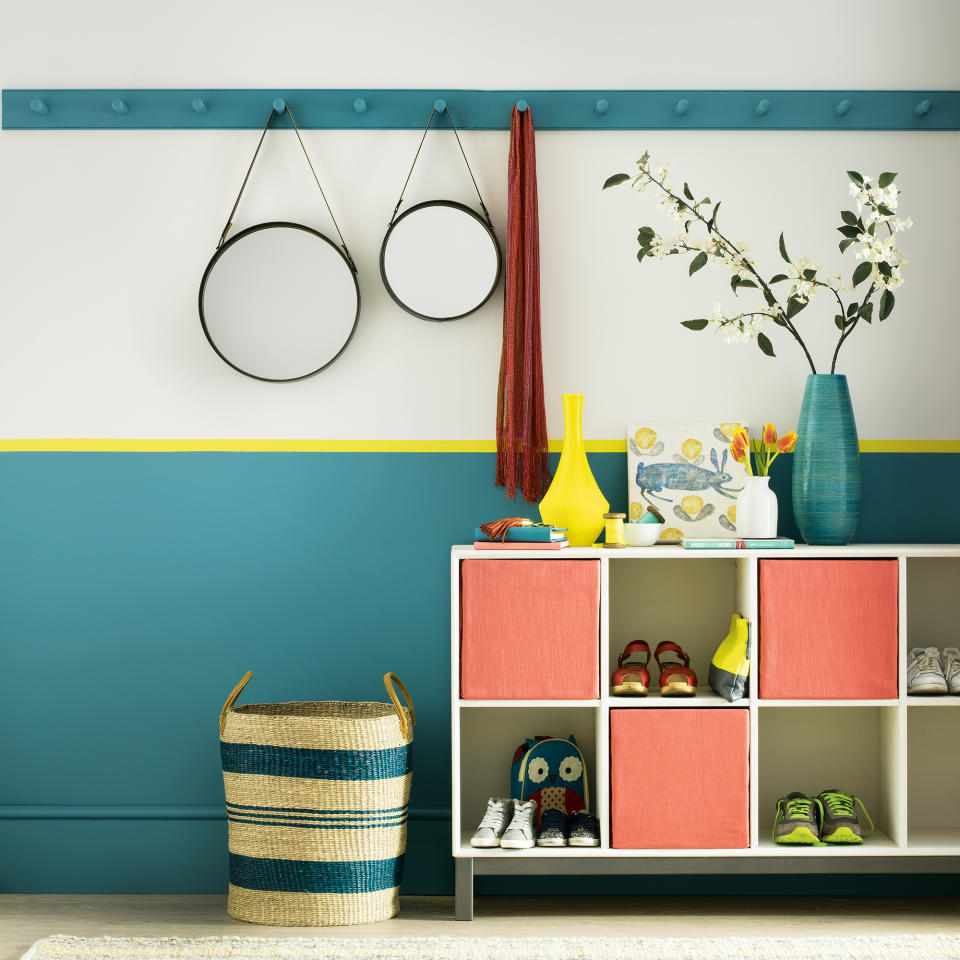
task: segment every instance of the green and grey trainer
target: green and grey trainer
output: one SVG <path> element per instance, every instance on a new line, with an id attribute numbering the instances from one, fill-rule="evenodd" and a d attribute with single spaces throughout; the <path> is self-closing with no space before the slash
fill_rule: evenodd
<path id="1" fill-rule="evenodd" d="M 819 830 L 815 802 L 801 792 L 793 792 L 778 801 L 773 832 L 774 842 L 778 844 L 795 845 L 812 845 L 817 843 Z"/>
<path id="2" fill-rule="evenodd" d="M 835 789 L 828 789 L 820 793 L 816 799 L 820 811 L 821 821 L 820 840 L 829 844 L 859 844 L 873 833 L 874 826 L 862 801 L 858 798 Z M 864 833 L 857 810 L 858 806 L 869 827 L 868 833 Z"/>

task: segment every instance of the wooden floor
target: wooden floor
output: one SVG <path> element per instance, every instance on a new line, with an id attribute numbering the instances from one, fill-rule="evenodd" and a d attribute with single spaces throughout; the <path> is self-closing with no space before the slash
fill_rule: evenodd
<path id="1" fill-rule="evenodd" d="M 223 896 L 118 896 L 4 895 L 0 897 L 0 960 L 17 960 L 33 941 L 55 933 L 91 936 L 321 936 L 325 937 L 508 936 L 622 936 L 626 937 L 771 936 L 830 936 L 911 933 L 960 935 L 960 901 L 956 898 L 930 899 L 775 897 L 660 898 L 656 897 L 478 897 L 474 922 L 455 922 L 452 897 L 404 897 L 399 917 L 379 924 L 329 928 L 270 928 L 246 924 L 227 917 Z"/>

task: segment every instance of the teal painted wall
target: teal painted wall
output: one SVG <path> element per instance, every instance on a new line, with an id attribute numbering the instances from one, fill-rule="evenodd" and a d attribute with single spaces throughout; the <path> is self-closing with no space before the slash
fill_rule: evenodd
<path id="1" fill-rule="evenodd" d="M 475 523 L 531 508 L 509 503 L 493 485 L 494 458 L 491 454 L 76 453 L 0 454 L 0 892 L 218 892 L 226 886 L 225 826 L 216 809 L 222 802 L 216 717 L 225 696 L 247 668 L 257 671 L 245 699 L 385 699 L 379 676 L 389 668 L 406 680 L 418 708 L 417 747 L 405 892 L 440 893 L 453 889 L 449 844 L 449 546 L 469 539 Z M 960 454 L 869 454 L 863 456 L 865 499 L 860 541 L 960 541 L 960 516 L 924 510 L 909 519 L 898 505 L 933 501 L 946 485 L 956 492 Z M 625 454 L 597 454 L 590 461 L 614 508 L 625 508 Z M 775 480 L 787 535 L 791 533 L 788 464 L 780 462 Z M 481 890 L 510 889 L 510 881 L 484 880 Z M 647 881 L 616 881 L 618 889 L 643 888 Z M 751 890 L 747 879 L 724 890 Z M 857 882 L 845 877 L 844 890 L 855 892 Z M 702 878 L 683 888 L 704 890 Z M 578 881 L 596 891 L 597 880 Z"/>

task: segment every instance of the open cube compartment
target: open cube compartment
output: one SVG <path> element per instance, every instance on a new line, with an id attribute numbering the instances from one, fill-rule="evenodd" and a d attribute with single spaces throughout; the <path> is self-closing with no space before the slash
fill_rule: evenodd
<path id="1" fill-rule="evenodd" d="M 516 748 L 527 739 L 542 735 L 566 739 L 573 734 L 583 756 L 591 811 L 602 820 L 606 814 L 598 809 L 597 727 L 599 710 L 589 707 L 499 707 L 494 709 L 479 706 L 461 709 L 459 764 L 460 790 L 459 802 L 460 844 L 472 856 L 495 855 L 513 856 L 576 854 L 597 848 L 539 848 L 517 851 L 471 848 L 470 838 L 485 811 L 488 798 L 511 796 L 511 768 Z"/>
<path id="2" fill-rule="evenodd" d="M 909 650 L 916 647 L 927 648 L 960 647 L 955 614 L 957 592 L 960 587 L 960 557 L 912 557 L 907 559 L 907 641 L 903 654 L 909 664 Z M 909 702 L 925 703 L 935 698 L 923 695 L 909 697 Z M 960 705 L 960 698 L 951 698 L 956 700 Z"/>
<path id="3" fill-rule="evenodd" d="M 708 678 L 710 663 L 717 648 L 728 632 L 731 615 L 738 612 L 748 617 L 739 587 L 738 562 L 735 558 L 699 558 L 687 562 L 665 559 L 625 559 L 610 563 L 609 584 L 609 643 L 606 681 L 608 688 L 621 651 L 630 641 L 645 640 L 651 648 L 651 658 L 648 667 L 652 678 L 648 697 L 612 696 L 611 705 L 628 707 L 702 705 L 721 706 L 727 703 L 709 689 Z M 698 690 L 696 698 L 661 698 L 659 694 L 659 671 L 653 657 L 658 643 L 665 640 L 676 642 L 690 657 L 690 665 L 697 674 Z"/>
<path id="4" fill-rule="evenodd" d="M 813 798 L 823 790 L 837 789 L 856 796 L 863 801 L 876 828 L 874 834 L 861 846 L 791 848 L 791 852 L 819 854 L 829 849 L 854 854 L 865 848 L 891 847 L 906 841 L 900 834 L 902 819 L 898 765 L 898 707 L 864 706 L 777 707 L 763 707 L 758 729 L 759 755 L 759 840 L 761 847 L 773 847 L 772 832 L 778 800 L 797 790 Z"/>
<path id="5" fill-rule="evenodd" d="M 950 852 L 960 855 L 960 823 L 958 819 L 958 798 L 960 794 L 960 752 L 956 749 L 960 741 L 960 698 L 953 697 L 948 701 L 929 706 L 909 706 L 908 711 L 908 816 L 910 845 L 927 848 L 949 848 Z"/>

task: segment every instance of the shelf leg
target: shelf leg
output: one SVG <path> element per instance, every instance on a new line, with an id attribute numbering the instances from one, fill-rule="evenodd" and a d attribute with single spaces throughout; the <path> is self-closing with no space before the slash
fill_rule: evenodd
<path id="1" fill-rule="evenodd" d="M 472 921 L 474 916 L 473 903 L 474 892 L 473 871 L 473 858 L 455 858 L 455 915 L 457 921 Z"/>

